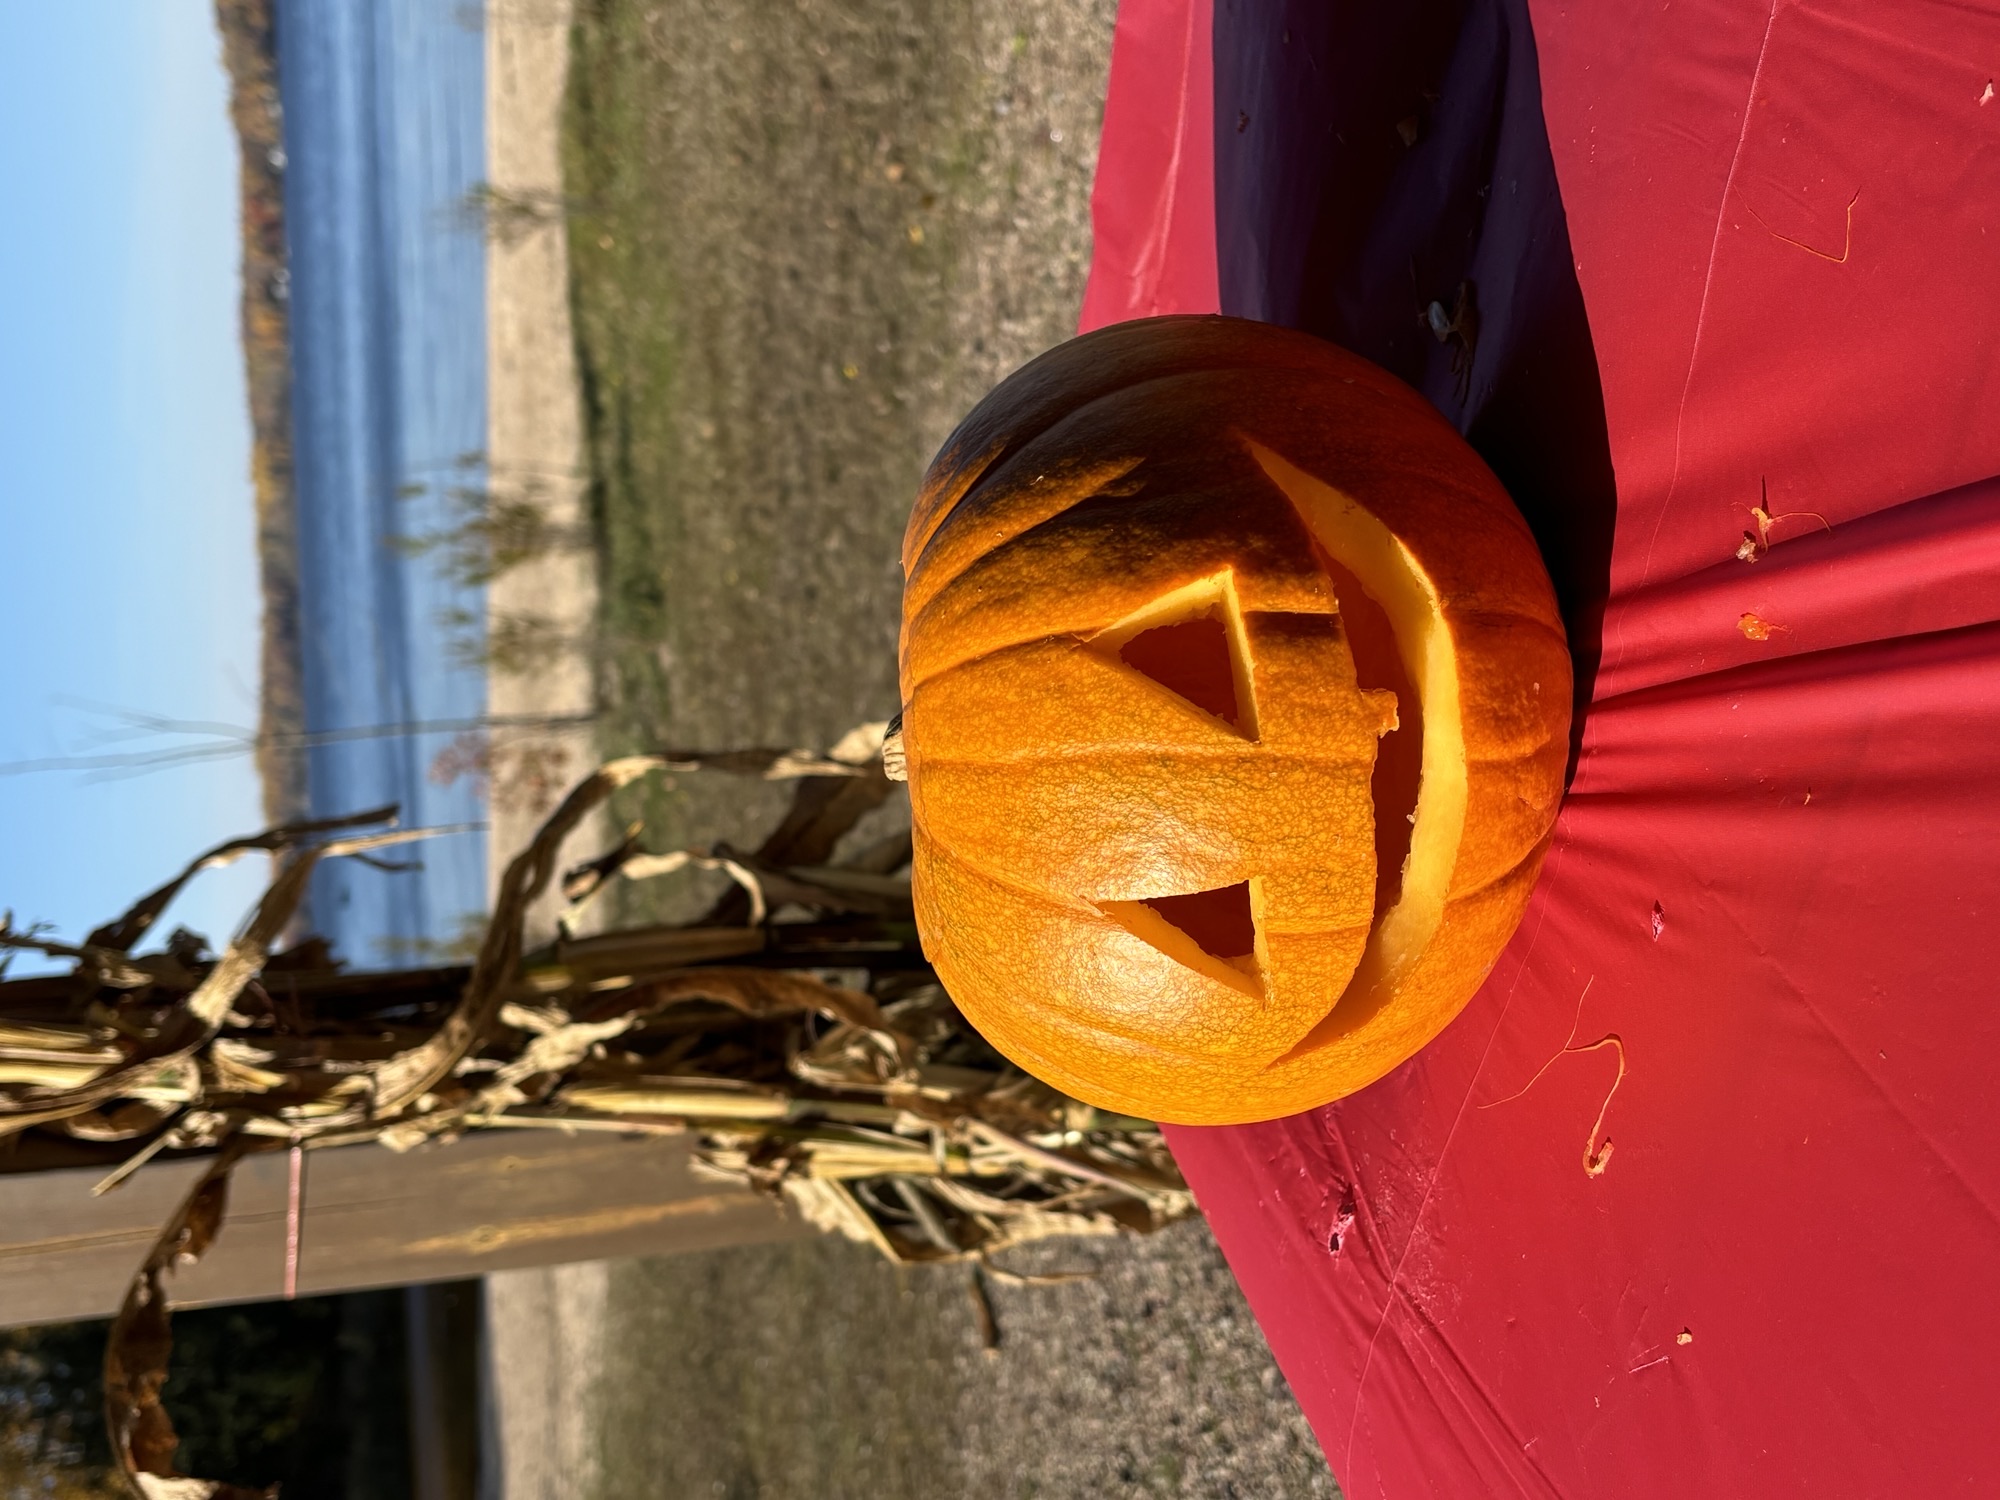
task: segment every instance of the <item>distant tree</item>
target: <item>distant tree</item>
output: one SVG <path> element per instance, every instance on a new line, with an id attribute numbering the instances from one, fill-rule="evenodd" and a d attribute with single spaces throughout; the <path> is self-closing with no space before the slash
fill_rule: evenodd
<path id="1" fill-rule="evenodd" d="M 579 549 L 589 542 L 579 528 L 558 524 L 549 518 L 547 505 L 549 482 L 533 475 L 503 484 L 456 482 L 439 487 L 448 518 L 445 525 L 432 529 L 395 535 L 391 543 L 407 556 L 432 559 L 442 576 L 464 587 L 482 588 L 513 568 L 558 551 Z M 434 485 L 416 480 L 398 489 L 398 498 L 412 500 L 434 493 Z"/>
<path id="2" fill-rule="evenodd" d="M 591 206 L 556 191 L 536 188 L 504 188 L 484 182 L 475 185 L 461 201 L 462 212 L 481 227 L 494 243 L 509 246 L 518 244 L 535 231 L 563 223 L 570 217 L 589 212 Z"/>
<path id="3" fill-rule="evenodd" d="M 574 638 L 546 616 L 527 612 L 482 615 L 455 607 L 441 612 L 438 622 L 452 632 L 449 648 L 454 659 L 464 666 L 510 676 L 525 676 L 550 666 L 571 643 Z"/>
<path id="4" fill-rule="evenodd" d="M 97 1500 L 126 1494 L 112 1469 L 103 1431 L 98 1371 L 103 1345 L 103 1326 L 90 1324 L 0 1331 L 0 1500 Z"/>
<path id="5" fill-rule="evenodd" d="M 408 1384 L 400 1293 L 376 1292 L 190 1311 L 174 1319 L 175 1362 L 164 1396 L 174 1410 L 181 1468 L 246 1485 L 277 1479 L 287 1500 L 343 1500 L 351 1494 L 389 1500 L 408 1494 Z M 100 1378 L 106 1328 L 100 1321 L 0 1331 L 0 1500 L 107 1500 L 129 1494 L 117 1478 L 104 1428 Z"/>

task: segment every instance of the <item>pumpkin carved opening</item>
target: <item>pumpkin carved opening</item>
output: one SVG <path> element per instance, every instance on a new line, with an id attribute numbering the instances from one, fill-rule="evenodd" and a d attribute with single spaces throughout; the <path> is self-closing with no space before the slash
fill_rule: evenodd
<path id="1" fill-rule="evenodd" d="M 1146 630 L 1128 640 L 1118 651 L 1119 658 L 1127 665 L 1240 731 L 1235 668 L 1227 631 L 1222 621 L 1211 613 Z"/>
<path id="2" fill-rule="evenodd" d="M 1248 740 L 1258 740 L 1257 712 L 1246 633 L 1232 571 L 1227 570 L 1185 585 L 1153 601 L 1090 638 L 1090 645 L 1227 725 Z"/>
<path id="3" fill-rule="evenodd" d="M 1351 498 L 1253 440 L 1247 444 L 1254 459 L 1295 508 L 1320 550 L 1356 582 L 1351 591 L 1360 616 L 1364 598 L 1382 611 L 1413 693 L 1405 697 L 1407 721 L 1419 724 L 1420 760 L 1399 889 L 1392 905 L 1381 904 L 1359 967 L 1332 1013 L 1273 1065 L 1284 1064 L 1369 1019 L 1395 992 L 1396 980 L 1417 960 L 1440 926 L 1465 824 L 1468 795 L 1468 776 L 1456 654 L 1436 588 L 1410 551 L 1380 521 Z M 1383 809 L 1378 802 L 1378 838 Z"/>
<path id="4" fill-rule="evenodd" d="M 1423 711 L 1421 698 L 1412 683 L 1388 614 L 1352 570 L 1337 561 L 1316 538 L 1314 545 L 1319 562 L 1332 581 L 1361 690 L 1380 689 L 1394 693 L 1398 723 L 1381 737 L 1371 778 L 1377 881 L 1374 912 L 1378 920 L 1400 901 L 1413 832 L 1423 769 Z"/>
<path id="5" fill-rule="evenodd" d="M 1136 900 L 1098 902 L 1099 911 L 1170 959 L 1255 999 L 1263 999 L 1266 993 L 1259 937 L 1260 881 L 1254 878 L 1224 888 Z"/>
<path id="6" fill-rule="evenodd" d="M 1256 950 L 1256 932 L 1248 880 L 1224 888 L 1147 899 L 1143 903 L 1192 940 L 1210 956 L 1230 962 L 1250 957 Z"/>

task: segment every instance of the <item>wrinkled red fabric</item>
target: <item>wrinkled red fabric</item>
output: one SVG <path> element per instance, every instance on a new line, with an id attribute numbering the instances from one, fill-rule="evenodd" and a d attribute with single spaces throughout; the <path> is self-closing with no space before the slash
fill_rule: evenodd
<path id="1" fill-rule="evenodd" d="M 1547 3 L 1530 3 L 1547 135 L 1601 382 L 1617 506 L 1598 666 L 1576 772 L 1544 876 L 1521 930 L 1468 1010 L 1426 1051 L 1376 1086 L 1317 1112 L 1253 1128 L 1173 1131 L 1174 1147 L 1348 1496 L 1939 1496 L 2000 1490 L 1992 1349 L 2000 1346 L 2000 940 L 2000 478 L 2000 13 L 1991 5 Z M 1284 225 L 1188 222 L 1187 175 L 1211 169 L 1228 99 L 1200 115 L 1206 54 L 1168 44 L 1208 23 L 1192 0 L 1128 0 L 1120 17 L 1095 203 L 1101 226 L 1084 324 L 1224 305 L 1215 252 Z M 1288 212 L 1281 174 L 1230 212 Z"/>
<path id="2" fill-rule="evenodd" d="M 1093 257 L 1080 316 L 1083 330 L 1114 322 L 1172 312 L 1217 312 L 1213 152 L 1209 137 L 1213 115 L 1212 0 L 1169 0 L 1159 4 L 1122 5 L 1116 27 L 1100 149 L 1100 167 L 1092 192 Z"/>

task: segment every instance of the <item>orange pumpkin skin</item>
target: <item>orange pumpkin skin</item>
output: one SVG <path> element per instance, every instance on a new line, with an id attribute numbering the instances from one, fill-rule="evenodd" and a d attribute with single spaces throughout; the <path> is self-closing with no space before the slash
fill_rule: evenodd
<path id="1" fill-rule="evenodd" d="M 1043 1080 L 1102 1107 L 1174 1122 L 1212 1124 L 1275 1118 L 1326 1103 L 1382 1077 L 1439 1032 L 1475 992 L 1521 919 L 1553 828 L 1568 746 L 1572 678 L 1563 628 L 1533 536 L 1489 469 L 1421 397 L 1375 366 L 1308 336 L 1238 319 L 1143 319 L 1072 340 L 1011 375 L 966 418 L 931 466 L 907 529 L 900 679 L 915 840 L 913 887 L 923 947 L 962 1012 L 1000 1050 Z"/>

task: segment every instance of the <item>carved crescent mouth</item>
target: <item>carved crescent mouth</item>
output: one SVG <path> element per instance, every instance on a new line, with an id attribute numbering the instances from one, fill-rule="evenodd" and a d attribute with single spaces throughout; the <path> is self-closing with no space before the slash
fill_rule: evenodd
<path id="1" fill-rule="evenodd" d="M 1344 615 L 1349 613 L 1351 594 L 1340 594 L 1341 573 L 1347 574 L 1387 618 L 1404 677 L 1412 688 L 1421 726 L 1421 771 L 1414 804 L 1405 815 L 1383 804 L 1377 779 L 1377 827 L 1406 815 L 1409 829 L 1408 847 L 1392 902 L 1380 910 L 1358 968 L 1333 1011 L 1281 1060 L 1288 1061 L 1363 1023 L 1394 994 L 1396 983 L 1422 953 L 1440 927 L 1464 829 L 1469 788 L 1456 655 L 1435 586 L 1406 546 L 1376 517 L 1356 501 L 1253 440 L 1245 441 L 1257 463 L 1291 502 L 1321 548 L 1337 566 L 1333 572 Z M 1394 668 L 1378 660 L 1373 666 L 1378 676 Z"/>

